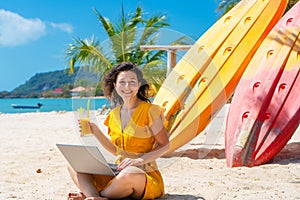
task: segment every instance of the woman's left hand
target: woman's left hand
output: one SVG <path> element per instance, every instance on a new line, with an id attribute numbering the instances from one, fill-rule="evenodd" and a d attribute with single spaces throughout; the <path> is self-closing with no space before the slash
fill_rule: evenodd
<path id="1" fill-rule="evenodd" d="M 118 170 L 121 170 L 129 166 L 140 166 L 144 160 L 141 158 L 132 159 L 130 158 L 127 158 L 123 159 L 121 163 L 118 166 Z"/>

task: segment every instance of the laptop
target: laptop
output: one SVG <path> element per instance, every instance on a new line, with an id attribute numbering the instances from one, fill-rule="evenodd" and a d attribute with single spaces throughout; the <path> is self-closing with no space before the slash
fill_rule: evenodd
<path id="1" fill-rule="evenodd" d="M 117 166 L 116 164 L 108 163 L 98 148 L 99 147 L 93 146 L 76 145 L 70 144 L 56 144 L 58 148 L 68 162 L 76 172 L 92 174 L 106 175 L 111 176 L 116 176 L 120 171 L 117 170 Z"/>

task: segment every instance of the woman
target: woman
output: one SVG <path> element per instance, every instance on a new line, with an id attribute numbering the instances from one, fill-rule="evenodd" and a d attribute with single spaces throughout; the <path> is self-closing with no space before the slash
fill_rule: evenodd
<path id="1" fill-rule="evenodd" d="M 163 115 L 163 111 L 161 107 L 151 104 L 148 95 L 149 86 L 143 77 L 142 73 L 137 66 L 129 62 L 124 62 L 115 66 L 111 70 L 104 78 L 103 87 L 105 96 L 109 98 L 116 106 L 108 115 L 104 123 L 108 128 L 109 140 L 94 123 L 89 123 L 93 134 L 106 149 L 113 154 L 119 156 L 116 162 L 120 173 L 115 177 L 77 173 L 69 166 L 69 170 L 71 177 L 82 193 L 76 194 L 69 194 L 70 199 L 113 199 L 117 199 L 129 197 L 136 199 L 152 199 L 160 197 L 164 195 L 164 187 L 162 177 L 157 167 L 155 160 L 168 151 L 169 142 L 167 132 L 164 126 Z"/>

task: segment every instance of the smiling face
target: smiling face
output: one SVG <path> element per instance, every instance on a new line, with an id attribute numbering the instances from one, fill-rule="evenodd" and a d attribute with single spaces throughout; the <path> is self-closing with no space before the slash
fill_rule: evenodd
<path id="1" fill-rule="evenodd" d="M 115 86 L 116 91 L 121 98 L 125 101 L 127 100 L 125 99 L 131 99 L 137 95 L 140 85 L 137 76 L 134 72 L 130 71 L 123 71 L 118 74 Z"/>

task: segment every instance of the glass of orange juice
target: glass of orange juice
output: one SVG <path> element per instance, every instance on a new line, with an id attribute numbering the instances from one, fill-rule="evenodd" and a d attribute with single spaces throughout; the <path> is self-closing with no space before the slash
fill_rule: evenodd
<path id="1" fill-rule="evenodd" d="M 87 108 L 86 112 L 85 109 L 81 107 L 78 109 L 79 115 L 79 119 L 81 126 L 81 136 L 91 136 L 92 134 L 91 129 L 89 124 L 90 120 L 90 99 L 89 98 L 87 104 Z"/>

